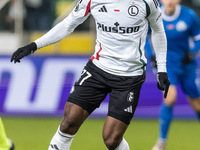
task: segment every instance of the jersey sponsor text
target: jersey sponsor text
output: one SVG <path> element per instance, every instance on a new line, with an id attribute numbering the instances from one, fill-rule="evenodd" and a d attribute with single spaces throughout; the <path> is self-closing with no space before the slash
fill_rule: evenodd
<path id="1" fill-rule="evenodd" d="M 119 23 L 117 22 L 113 24 L 116 25 L 112 27 L 108 26 L 105 25 L 97 22 L 97 26 L 98 26 L 97 28 L 103 31 L 108 32 L 117 33 L 124 34 L 128 34 L 136 32 L 138 32 L 140 28 L 140 26 L 132 27 L 123 27 L 119 26 Z"/>

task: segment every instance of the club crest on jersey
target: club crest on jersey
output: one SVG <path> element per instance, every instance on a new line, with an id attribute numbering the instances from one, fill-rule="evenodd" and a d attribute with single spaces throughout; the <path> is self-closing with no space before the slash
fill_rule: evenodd
<path id="1" fill-rule="evenodd" d="M 139 12 L 139 10 L 137 6 L 133 5 L 128 8 L 128 12 L 130 16 L 136 16 Z"/>
<path id="2" fill-rule="evenodd" d="M 177 31 L 185 31 L 187 28 L 187 24 L 183 21 L 179 21 L 176 26 Z"/>
<path id="3" fill-rule="evenodd" d="M 133 102 L 134 98 L 134 93 L 133 92 L 129 92 L 128 96 L 127 97 L 127 101 L 129 102 Z"/>

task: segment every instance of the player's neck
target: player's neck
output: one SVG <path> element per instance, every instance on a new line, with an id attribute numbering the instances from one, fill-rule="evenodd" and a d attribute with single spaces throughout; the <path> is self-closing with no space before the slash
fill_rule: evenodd
<path id="1" fill-rule="evenodd" d="M 173 9 L 173 12 L 171 8 L 169 12 L 169 9 L 165 8 L 166 7 L 161 7 L 162 12 L 162 16 L 165 21 L 173 21 L 179 17 L 181 10 L 181 6 L 180 5 L 176 5 L 176 7 L 177 8 Z"/>
<path id="2" fill-rule="evenodd" d="M 175 14 L 176 10 L 176 8 L 173 10 L 169 10 L 165 9 L 165 14 L 169 16 L 171 16 Z"/>

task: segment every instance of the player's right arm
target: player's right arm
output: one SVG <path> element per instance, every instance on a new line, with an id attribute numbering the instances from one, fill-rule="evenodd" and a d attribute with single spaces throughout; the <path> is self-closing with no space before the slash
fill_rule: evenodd
<path id="1" fill-rule="evenodd" d="M 160 7 L 155 2 L 158 0 L 149 0 L 146 2 L 148 2 L 150 9 L 150 14 L 148 17 L 148 21 L 149 21 L 152 33 L 151 34 L 151 38 L 153 46 L 154 51 L 155 51 L 157 63 L 157 67 L 158 72 L 167 72 L 166 67 L 166 61 L 167 47 L 167 43 L 165 31 L 164 29 L 162 17 Z"/>
<path id="2" fill-rule="evenodd" d="M 34 52 L 38 49 L 57 42 L 61 40 L 67 36 L 72 33 L 77 26 L 82 23 L 87 19 L 90 14 L 90 0 L 79 0 L 76 6 L 72 11 L 63 21 L 59 23 L 49 31 L 41 37 L 30 44 L 20 48 L 16 51 L 13 54 L 11 58 L 11 62 L 14 61 L 14 63 L 19 62 L 20 62 L 20 59 Z"/>
<path id="3" fill-rule="evenodd" d="M 151 37 L 154 50 L 156 55 L 157 67 L 157 79 L 158 83 L 157 84 L 159 89 L 165 91 L 164 96 L 164 98 L 166 98 L 168 90 L 170 83 L 167 74 L 166 64 L 167 46 L 167 41 L 165 32 L 163 24 L 162 16 L 158 1 L 156 0 L 146 0 L 148 4 L 150 11 L 150 13 L 147 19 L 148 19 L 152 32 L 152 33 Z"/>

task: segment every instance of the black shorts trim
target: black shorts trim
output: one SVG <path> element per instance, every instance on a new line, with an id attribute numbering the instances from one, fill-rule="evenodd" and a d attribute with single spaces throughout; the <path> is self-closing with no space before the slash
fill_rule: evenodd
<path id="1" fill-rule="evenodd" d="M 68 97 L 67 102 L 69 102 L 77 105 L 81 107 L 85 110 L 90 114 L 97 108 L 97 106 L 87 102 L 88 101 L 82 101 L 79 99 L 78 101 L 76 98 Z"/>
<path id="2" fill-rule="evenodd" d="M 132 118 L 133 118 L 133 114 L 132 114 L 129 116 L 122 115 L 114 112 L 109 111 L 107 116 L 110 116 L 125 123 L 125 124 L 129 125 Z"/>

